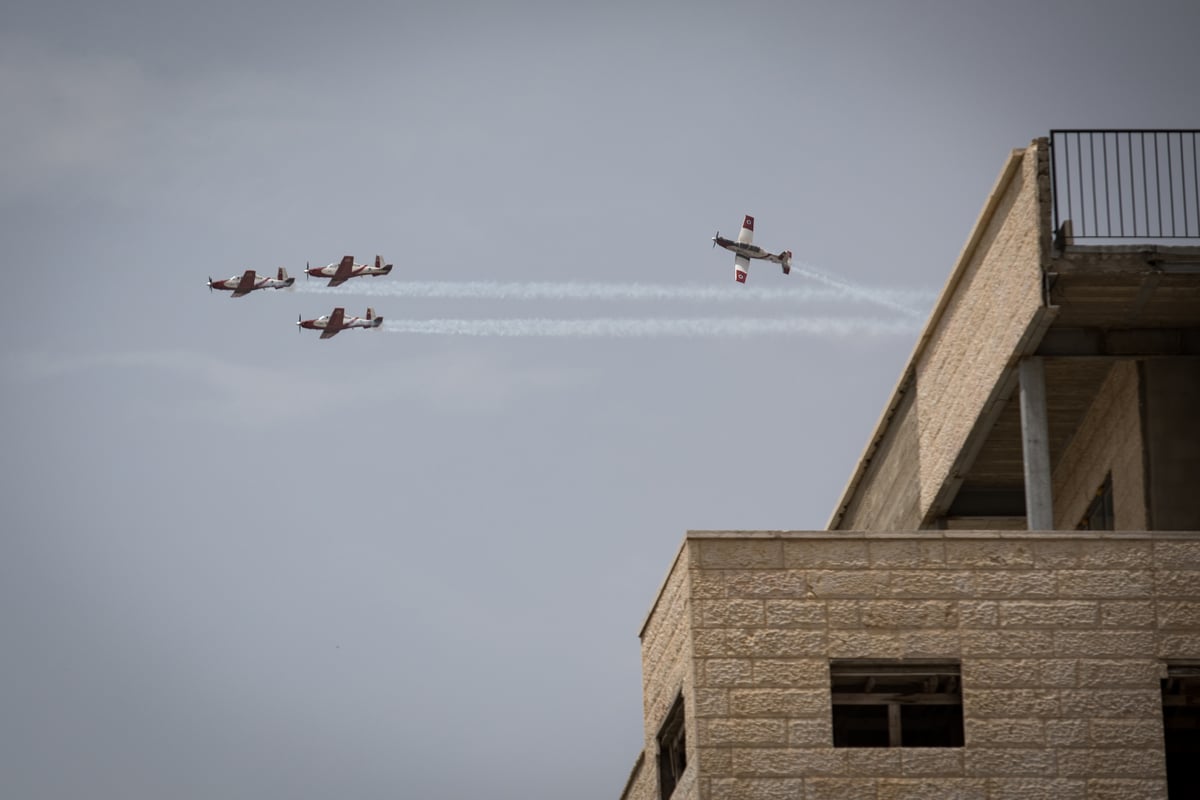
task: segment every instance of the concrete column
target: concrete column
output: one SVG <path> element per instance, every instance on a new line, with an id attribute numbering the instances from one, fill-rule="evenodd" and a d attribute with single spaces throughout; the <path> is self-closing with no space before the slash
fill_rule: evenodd
<path id="1" fill-rule="evenodd" d="M 1044 366 L 1043 360 L 1039 358 L 1025 358 L 1019 365 L 1020 400 L 1027 525 L 1028 530 L 1053 530 L 1053 510 Z"/>

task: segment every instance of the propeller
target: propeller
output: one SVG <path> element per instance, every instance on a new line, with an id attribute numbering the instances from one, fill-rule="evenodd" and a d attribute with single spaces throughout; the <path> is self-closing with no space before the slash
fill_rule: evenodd
<path id="1" fill-rule="evenodd" d="M 717 239 L 719 238 L 719 229 L 715 234 L 712 240 L 713 244 L 714 249 L 717 243 Z"/>
<path id="2" fill-rule="evenodd" d="M 310 279 L 311 277 L 309 273 L 310 265 L 310 263 L 306 261 L 306 280 Z"/>
<path id="3" fill-rule="evenodd" d="M 302 315 L 298 313 L 297 329 L 298 333 L 302 333 Z"/>
<path id="4" fill-rule="evenodd" d="M 213 290 L 213 282 L 211 276 L 209 276 L 208 279 L 208 287 L 210 290 L 210 294 Z"/>

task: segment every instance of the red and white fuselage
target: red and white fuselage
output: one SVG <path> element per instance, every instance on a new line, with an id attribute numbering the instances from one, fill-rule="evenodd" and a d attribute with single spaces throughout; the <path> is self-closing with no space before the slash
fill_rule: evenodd
<path id="1" fill-rule="evenodd" d="M 346 255 L 339 262 L 320 267 L 306 266 L 306 274 L 311 277 L 331 279 L 328 286 L 336 286 L 353 277 L 370 276 L 380 276 L 389 274 L 393 265 L 384 263 L 382 256 L 376 255 L 374 265 L 366 264 L 355 264 L 352 256 Z"/>
<path id="2" fill-rule="evenodd" d="M 228 279 L 215 281 L 209 277 L 208 285 L 210 289 L 232 291 L 231 297 L 240 297 L 252 291 L 267 288 L 277 289 L 286 288 L 292 286 L 295 279 L 288 276 L 285 268 L 280 267 L 275 278 L 268 276 L 258 276 L 255 270 L 247 270 L 240 276 L 234 276 Z"/>
<path id="3" fill-rule="evenodd" d="M 365 317 L 346 316 L 342 307 L 336 307 L 331 314 L 308 320 L 299 319 L 297 325 L 303 329 L 322 330 L 321 339 L 327 339 L 346 329 L 353 328 L 377 328 L 383 323 L 383 317 L 375 315 L 373 308 L 368 308 Z"/>
<path id="4" fill-rule="evenodd" d="M 785 275 L 790 273 L 792 252 L 788 250 L 773 254 L 752 243 L 754 230 L 754 217 L 746 215 L 737 240 L 728 239 L 720 236 L 719 231 L 713 238 L 714 244 L 735 253 L 735 281 L 745 284 L 751 259 L 761 259 L 780 264 Z"/>

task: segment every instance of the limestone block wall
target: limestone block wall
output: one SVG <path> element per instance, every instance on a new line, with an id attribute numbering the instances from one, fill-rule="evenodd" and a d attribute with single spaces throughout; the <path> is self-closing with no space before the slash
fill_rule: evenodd
<path id="1" fill-rule="evenodd" d="M 1139 370 L 1136 361 L 1116 361 L 1086 416 L 1055 468 L 1053 477 L 1054 523 L 1056 529 L 1073 529 L 1083 516 L 1106 476 L 1111 472 L 1115 525 L 1118 530 L 1141 530 L 1148 527 L 1145 477 L 1145 443 L 1140 405 Z"/>
<path id="2" fill-rule="evenodd" d="M 919 462 L 918 425 L 913 403 L 914 395 L 910 384 L 904 392 L 881 439 L 866 465 L 859 491 L 849 500 L 838 528 L 848 530 L 916 530 L 921 521 L 919 472 L 912 467 Z"/>
<path id="3" fill-rule="evenodd" d="M 692 670 L 691 577 L 688 569 L 679 567 L 686 555 L 685 548 L 671 571 L 641 632 L 643 684 L 644 746 L 642 762 L 631 778 L 623 796 L 629 800 L 657 800 L 659 792 L 657 735 L 675 699 L 682 691 L 685 702 L 685 735 L 688 768 L 672 796 L 676 800 L 694 800 L 698 797 L 694 777 L 697 771 L 696 756 L 695 696 Z"/>
<path id="4" fill-rule="evenodd" d="M 978 242 L 947 289 L 948 299 L 931 322 L 930 340 L 916 360 L 916 399 L 922 513 L 928 512 L 953 470 L 976 423 L 1000 396 L 1003 373 L 1012 365 L 1042 308 L 1043 206 L 1049 202 L 1048 167 L 1044 143 L 1036 143 L 1025 151 L 1019 167 L 1003 191 L 991 217 L 979 221 Z"/>
<path id="5" fill-rule="evenodd" d="M 914 533 L 692 532 L 647 628 L 647 747 L 679 679 L 689 695 L 689 758 L 696 769 L 687 796 L 704 800 L 849 799 L 893 800 L 1047 798 L 1166 798 L 1159 678 L 1168 659 L 1200 659 L 1200 533 L 948 532 Z M 961 662 L 965 744 L 962 748 L 832 748 L 829 658 L 955 658 Z M 690 628 L 689 667 L 667 664 L 653 639 L 688 643 L 678 626 Z"/>
<path id="6" fill-rule="evenodd" d="M 1047 144 L 1042 139 L 1010 156 L 915 349 L 908 368 L 834 514 L 830 527 L 842 530 L 916 530 L 952 496 L 952 480 L 970 454 L 965 446 L 976 427 L 988 425 L 1011 389 L 1009 373 L 1048 320 L 1043 301 L 1043 262 L 1048 258 L 1050 194 Z"/>

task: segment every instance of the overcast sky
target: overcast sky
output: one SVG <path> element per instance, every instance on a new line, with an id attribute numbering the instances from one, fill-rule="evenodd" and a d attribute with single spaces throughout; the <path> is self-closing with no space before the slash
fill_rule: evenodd
<path id="1" fill-rule="evenodd" d="M 686 529 L 822 529 L 1009 152 L 1056 127 L 1200 127 L 1195 2 L 673 2 L 539 3 L 7 2 L 0 13 L 0 224 L 6 297 L 0 338 L 0 791 L 11 798 L 616 798 L 642 744 L 639 628 Z M 732 254 L 709 248 L 714 230 L 734 236 L 744 213 L 757 216 L 756 243 L 793 252 L 800 269 L 788 277 L 759 261 L 744 288 L 733 283 Z M 393 273 L 321 294 L 302 267 L 379 253 L 395 264 Z M 326 342 L 293 324 L 337 306 L 360 315 L 369 304 L 389 320 L 383 331 L 347 331 Z M 206 280 L 283 266 L 300 279 L 294 292 L 209 293 Z"/>

